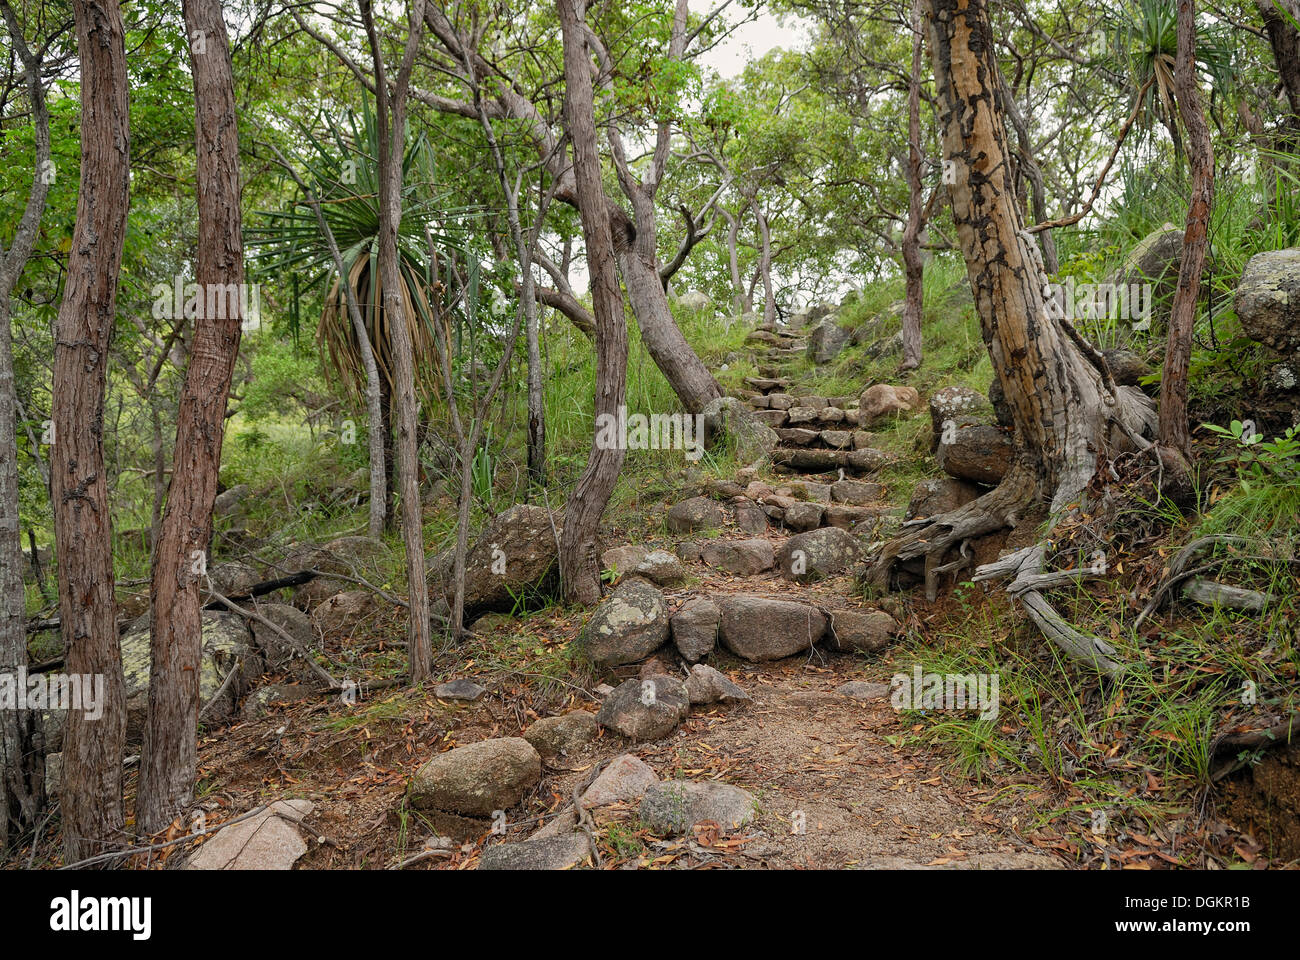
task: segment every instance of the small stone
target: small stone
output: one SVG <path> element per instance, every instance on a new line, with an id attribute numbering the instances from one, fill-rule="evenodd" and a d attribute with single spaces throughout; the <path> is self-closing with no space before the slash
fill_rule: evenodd
<path id="1" fill-rule="evenodd" d="M 488 817 L 496 810 L 508 809 L 519 803 L 525 792 L 539 781 L 541 773 L 541 758 L 535 748 L 523 738 L 511 737 L 487 740 L 458 747 L 434 757 L 419 768 L 410 783 L 409 794 L 412 806 L 448 811 L 470 817 Z"/>
<path id="2" fill-rule="evenodd" d="M 877 652 L 893 642 L 901 630 L 901 626 L 890 614 L 880 611 L 836 610 L 830 612 L 830 634 L 832 646 L 842 651 Z"/>
<path id="3" fill-rule="evenodd" d="M 720 702 L 727 704 L 750 701 L 751 697 L 740 687 L 719 671 L 712 667 L 704 664 L 696 664 L 692 669 L 685 685 L 691 705 Z"/>
<path id="4" fill-rule="evenodd" d="M 818 527 L 821 523 L 825 513 L 825 506 L 819 503 L 803 502 L 794 502 L 785 508 L 785 524 L 788 528 L 799 531 L 810 530 Z"/>
<path id="5" fill-rule="evenodd" d="M 670 533 L 687 533 L 703 529 L 719 529 L 723 523 L 723 514 L 720 506 L 709 497 L 694 497 L 676 504 L 668 511 L 666 523 Z"/>
<path id="6" fill-rule="evenodd" d="M 567 834 L 499 844 L 483 851 L 478 864 L 478 870 L 565 870 L 588 864 L 591 859 L 590 842 L 585 832 L 574 831 Z"/>
<path id="7" fill-rule="evenodd" d="M 471 681 L 462 678 L 438 684 L 434 689 L 434 695 L 437 699 L 464 701 L 475 701 L 481 698 L 486 692 L 485 688 Z"/>
<path id="8" fill-rule="evenodd" d="M 774 562 L 774 550 L 771 542 L 765 539 L 749 539 L 747 540 L 721 540 L 709 541 L 702 546 L 701 557 L 706 564 L 742 576 L 752 576 L 771 569 Z"/>
<path id="9" fill-rule="evenodd" d="M 861 681 L 852 681 L 841 685 L 835 689 L 835 693 L 859 700 L 868 700 L 889 699 L 892 691 L 890 684 Z"/>

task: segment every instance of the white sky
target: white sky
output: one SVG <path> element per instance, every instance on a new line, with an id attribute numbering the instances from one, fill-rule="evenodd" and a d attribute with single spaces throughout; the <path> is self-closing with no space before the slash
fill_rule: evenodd
<path id="1" fill-rule="evenodd" d="M 807 28 L 796 18 L 791 18 L 786 26 L 782 26 L 774 15 L 764 9 L 755 21 L 744 24 L 721 43 L 699 59 L 699 63 L 716 69 L 725 79 L 739 74 L 749 60 L 761 57 L 774 47 L 797 47 L 807 39 Z M 691 11 L 702 16 L 717 7 L 717 0 L 691 0 Z M 730 7 L 722 16 L 732 13 Z"/>

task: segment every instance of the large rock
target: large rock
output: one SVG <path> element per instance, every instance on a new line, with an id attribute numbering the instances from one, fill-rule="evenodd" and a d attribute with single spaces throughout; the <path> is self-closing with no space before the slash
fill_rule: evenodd
<path id="1" fill-rule="evenodd" d="M 695 313 L 702 312 L 712 307 L 712 300 L 708 295 L 697 289 L 691 289 L 677 298 L 676 304 L 686 310 Z"/>
<path id="2" fill-rule="evenodd" d="M 513 611 L 520 599 L 551 597 L 558 583 L 557 541 L 562 529 L 562 519 L 537 506 L 521 504 L 512 507 L 495 517 L 481 533 L 467 553 L 464 582 L 465 618 L 468 623 L 487 611 Z M 440 554 L 431 561 L 429 579 L 432 597 L 440 597 L 450 604 L 454 593 L 452 549 Z"/>
<path id="3" fill-rule="evenodd" d="M 238 484 L 221 493 L 215 498 L 213 506 L 214 521 L 232 520 L 239 519 L 246 515 L 245 501 L 250 493 L 250 487 L 246 484 Z"/>
<path id="4" fill-rule="evenodd" d="M 579 648 L 588 661 L 602 667 L 612 667 L 642 659 L 668 641 L 670 627 L 667 604 L 661 591 L 641 577 L 631 577 L 621 582 L 600 602 L 579 637 Z"/>
<path id="5" fill-rule="evenodd" d="M 446 811 L 470 817 L 488 817 L 495 811 L 508 809 L 518 804 L 526 792 L 540 780 L 542 760 L 536 749 L 524 738 L 513 737 L 487 740 L 455 748 L 433 758 L 420 767 L 409 785 L 410 802 L 416 807 Z"/>
<path id="6" fill-rule="evenodd" d="M 609 570 L 619 575 L 625 574 L 633 570 L 648 556 L 651 550 L 648 546 L 629 544 L 605 550 L 601 555 L 602 570 Z"/>
<path id="7" fill-rule="evenodd" d="M 902 629 L 893 617 L 882 611 L 842 610 L 830 611 L 830 635 L 832 647 L 841 651 L 877 652 L 891 643 Z"/>
<path id="8" fill-rule="evenodd" d="M 882 384 L 875 384 L 863 392 L 859 400 L 859 423 L 863 426 L 869 426 L 892 416 L 909 413 L 915 410 L 919 404 L 919 395 L 914 388 L 906 386 L 893 386 Z"/>
<path id="9" fill-rule="evenodd" d="M 933 435 L 931 447 L 932 453 L 936 450 L 946 423 L 950 421 L 954 423 L 971 420 L 991 422 L 994 418 L 992 405 L 982 394 L 970 388 L 958 385 L 941 388 L 929 398 L 929 406 Z"/>
<path id="10" fill-rule="evenodd" d="M 772 544 L 769 540 L 759 538 L 743 540 L 714 540 L 704 543 L 701 548 L 701 557 L 704 563 L 740 576 L 754 576 L 771 569 L 774 562 L 774 552 Z"/>
<path id="11" fill-rule="evenodd" d="M 707 598 L 698 597 L 688 600 L 672 617 L 670 623 L 673 642 L 681 656 L 689 663 L 694 663 L 711 654 L 716 645 L 720 615 L 718 606 Z"/>
<path id="12" fill-rule="evenodd" d="M 259 603 L 256 607 L 256 612 L 295 641 L 304 649 L 312 649 L 315 636 L 311 620 L 304 612 L 288 604 L 280 603 Z M 254 642 L 272 666 L 281 666 L 296 655 L 293 645 L 287 641 L 274 629 L 259 621 L 250 621 Z"/>
<path id="13" fill-rule="evenodd" d="M 315 805 L 304 799 L 277 800 L 256 816 L 219 828 L 190 858 L 184 868 L 188 870 L 289 870 L 308 848 L 297 826 L 312 810 Z"/>
<path id="14" fill-rule="evenodd" d="M 862 548 L 859 540 L 846 530 L 836 526 L 831 526 L 812 530 L 789 537 L 777 553 L 777 565 L 784 578 L 799 582 L 811 582 L 843 572 L 860 557 Z"/>
<path id="15" fill-rule="evenodd" d="M 478 870 L 526 870 L 531 871 L 566 870 L 589 864 L 591 857 L 590 842 L 586 833 L 581 831 L 572 831 L 558 835 L 499 844 L 488 848 L 481 855 L 478 866 Z"/>
<path id="16" fill-rule="evenodd" d="M 365 576 L 376 571 L 379 560 L 387 556 L 387 546 L 380 540 L 363 536 L 345 536 L 323 544 L 301 543 L 294 546 L 287 554 L 283 564 L 285 570 L 294 571 L 313 569 L 326 574 L 339 574 L 350 577 Z M 295 589 L 293 602 L 301 608 L 310 610 L 325 599 L 356 586 L 353 582 L 329 576 L 321 576 Z"/>
<path id="17" fill-rule="evenodd" d="M 741 401 L 733 397 L 721 397 L 709 402 L 701 411 L 706 435 L 711 443 L 722 438 L 732 445 L 738 459 L 743 463 L 748 464 L 762 459 L 778 445 L 778 439 L 774 430 L 745 406 Z M 779 424 L 784 418 L 782 411 L 762 411 L 769 414 L 776 414 L 774 418 Z"/>
<path id="18" fill-rule="evenodd" d="M 1184 230 L 1167 223 L 1146 236 L 1130 250 L 1114 282 L 1125 285 L 1154 284 L 1153 300 L 1172 293 L 1176 283 L 1181 264 Z"/>
<path id="19" fill-rule="evenodd" d="M 1234 298 L 1235 310 L 1245 332 L 1253 339 L 1279 351 L 1290 354 L 1300 350 L 1300 247 L 1256 253 L 1247 263 Z"/>
<path id="20" fill-rule="evenodd" d="M 224 720 L 234 715 L 237 705 L 264 669 L 264 663 L 253 647 L 251 634 L 244 619 L 228 612 L 203 611 L 201 621 L 202 643 L 199 670 L 199 700 L 201 709 L 216 697 L 215 702 L 205 715 L 207 720 Z M 128 740 L 134 743 L 142 733 L 147 706 L 151 659 L 149 626 L 147 614 L 137 620 L 120 640 L 128 714 Z M 230 684 L 225 682 L 234 671 Z"/>
<path id="21" fill-rule="evenodd" d="M 657 740 L 671 733 L 688 713 L 690 704 L 684 685 L 675 678 L 660 674 L 641 679 L 633 678 L 622 683 L 604 702 L 597 716 L 600 724 L 632 740 Z"/>
<path id="22" fill-rule="evenodd" d="M 723 510 L 717 502 L 708 497 L 696 496 L 675 504 L 669 510 L 666 517 L 666 526 L 670 533 L 682 534 L 707 529 L 718 529 L 722 527 L 724 520 Z"/>
<path id="23" fill-rule="evenodd" d="M 815 364 L 824 364 L 835 358 L 852 337 L 852 331 L 842 328 L 829 319 L 818 324 L 809 332 L 805 349 L 807 358 Z"/>
<path id="24" fill-rule="evenodd" d="M 989 424 L 968 422 L 953 425 L 950 433 L 946 431 L 940 437 L 936 458 L 939 467 L 951 477 L 995 486 L 1007 472 L 1012 456 L 1012 435 L 1004 429 Z"/>
<path id="25" fill-rule="evenodd" d="M 716 822 L 724 831 L 733 831 L 752 821 L 757 805 L 753 796 L 746 791 L 733 785 L 715 782 L 695 782 L 675 780 L 656 783 L 647 790 L 642 800 L 639 813 L 639 820 L 651 833 L 662 836 L 686 834 L 697 824 L 706 821 Z"/>
<path id="26" fill-rule="evenodd" d="M 522 735 L 542 756 L 547 758 L 574 752 L 594 740 L 598 734 L 598 724 L 594 714 L 580 709 L 560 716 L 547 717 L 536 720 Z"/>
<path id="27" fill-rule="evenodd" d="M 827 620 L 818 608 L 798 602 L 739 595 L 734 595 L 720 600 L 720 639 L 729 650 L 746 660 L 761 661 L 780 659 L 807 650 L 825 634 Z"/>
<path id="28" fill-rule="evenodd" d="M 919 481 L 914 488 L 905 513 L 905 519 L 921 518 L 935 516 L 953 511 L 978 498 L 980 492 L 975 486 L 964 481 L 950 478 L 937 478 Z"/>
<path id="29" fill-rule="evenodd" d="M 797 501 L 785 506 L 784 523 L 789 529 L 800 531 L 806 531 L 815 529 L 822 523 L 826 510 L 825 504 L 805 501 Z"/>
<path id="30" fill-rule="evenodd" d="M 1120 348 L 1102 350 L 1102 352 L 1115 382 L 1119 386 L 1141 387 L 1140 381 L 1154 372 L 1142 358 L 1134 352 Z"/>
<path id="31" fill-rule="evenodd" d="M 348 590 L 337 594 L 320 603 L 311 613 L 311 622 L 314 629 L 324 636 L 332 638 L 351 634 L 366 622 L 376 611 L 375 597 L 368 590 Z"/>

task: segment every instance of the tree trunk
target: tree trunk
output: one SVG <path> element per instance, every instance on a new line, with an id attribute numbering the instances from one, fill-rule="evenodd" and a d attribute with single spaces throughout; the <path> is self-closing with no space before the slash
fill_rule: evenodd
<path id="1" fill-rule="evenodd" d="M 902 320 L 903 359 L 900 370 L 910 370 L 919 367 L 922 357 L 923 265 L 920 246 L 923 212 L 921 165 L 920 94 L 923 42 L 920 0 L 912 0 L 911 25 L 913 34 L 911 70 L 908 87 L 908 148 L 907 179 L 909 195 L 907 220 L 901 244 L 905 278 L 905 296 Z"/>
<path id="2" fill-rule="evenodd" d="M 36 240 L 48 190 L 50 154 L 49 119 L 40 73 L 40 60 L 29 50 L 16 14 L 7 2 L 0 2 L 11 40 L 11 48 L 23 64 L 32 115 L 35 160 L 25 208 L 8 251 L 0 244 L 0 676 L 14 677 L 27 666 L 25 603 L 17 462 L 17 401 L 12 349 L 12 291 L 24 268 Z M 33 831 L 46 804 L 43 751 L 37 746 L 41 715 L 36 710 L 0 709 L 0 853 L 27 831 Z"/>
<path id="3" fill-rule="evenodd" d="M 1077 502 L 1095 471 L 1098 456 L 1122 451 L 1155 427 L 1150 403 L 1137 389 L 1116 386 L 1100 354 L 1078 335 L 1053 299 L 1034 239 L 1024 231 L 1015 189 L 1005 126 L 999 109 L 998 76 L 986 0 L 929 0 L 931 50 L 941 114 L 944 154 L 953 164 L 956 182 L 950 185 L 953 217 L 986 344 L 1014 420 L 1013 458 L 1002 484 L 966 506 L 932 519 L 885 545 L 868 575 L 873 583 L 886 588 L 898 563 L 924 558 L 927 595 L 936 595 L 939 577 L 955 568 L 943 562 L 948 550 L 979 536 L 1017 523 L 1028 510 L 1045 507 L 1055 516 Z M 1108 672 L 1115 668 L 1107 645 L 1071 633 L 1048 631 L 1058 646 Z M 1041 624 L 1052 621 L 1046 603 L 1035 593 L 1021 596 L 1027 611 Z"/>
<path id="4" fill-rule="evenodd" d="M 733 307 L 738 317 L 749 311 L 751 304 L 747 301 L 745 286 L 740 273 L 738 251 L 740 216 L 734 216 L 724 208 L 719 206 L 720 213 L 728 223 L 727 247 L 729 274 L 731 282 Z"/>
<path id="5" fill-rule="evenodd" d="M 631 198 L 635 222 L 635 236 L 629 245 L 623 237 L 610 234 L 611 229 L 618 230 L 619 216 L 608 216 L 613 223 L 605 230 L 617 252 L 628 300 L 638 323 L 643 345 L 688 412 L 697 414 L 711 401 L 722 395 L 721 388 L 685 338 L 672 316 L 664 287 L 658 271 L 654 200 L 635 190 Z M 610 213 L 614 214 L 618 207 L 606 200 Z M 618 300 L 621 312 L 623 299 L 619 295 Z"/>
<path id="6" fill-rule="evenodd" d="M 771 275 L 771 236 L 768 221 L 756 199 L 751 196 L 749 200 L 750 207 L 755 217 L 760 239 L 758 270 L 764 287 L 764 307 L 763 322 L 765 326 L 774 326 L 776 321 L 776 309 L 775 298 Z"/>
<path id="7" fill-rule="evenodd" d="M 1171 310 L 1161 384 L 1159 410 L 1159 441 L 1164 453 L 1177 453 L 1182 460 L 1181 471 L 1185 476 L 1190 466 L 1191 443 L 1187 412 L 1188 378 L 1193 330 L 1207 243 L 1207 233 L 1213 199 L 1213 161 L 1210 136 L 1202 107 L 1195 62 L 1196 33 L 1194 0 L 1177 0 L 1177 43 L 1175 78 L 1177 102 L 1186 131 L 1191 187 L 1178 282 Z"/>
<path id="8" fill-rule="evenodd" d="M 606 198 L 601 185 L 601 165 L 597 147 L 590 59 L 582 28 L 581 0 L 556 0 L 563 35 L 566 122 L 573 145 L 577 201 L 584 233 L 596 327 L 597 365 L 595 407 L 598 439 L 602 417 L 618 417 L 618 409 L 624 404 L 627 355 L 627 332 L 614 262 L 614 247 Z M 595 547 L 598 526 L 626 455 L 622 444 L 601 444 L 594 438 L 587 465 L 567 502 L 559 558 L 564 595 L 567 601 L 591 605 L 601 594 L 600 570 Z M 624 255 L 625 279 L 636 277 L 635 287 L 644 294 L 651 286 L 663 300 L 663 310 L 667 310 L 666 298 L 651 259 L 649 266 L 637 254 Z M 629 296 L 634 284 L 629 279 Z"/>
<path id="9" fill-rule="evenodd" d="M 378 258 L 384 317 L 392 345 L 397 433 L 396 446 L 408 583 L 408 658 L 411 683 L 420 683 L 430 675 L 432 656 L 423 534 L 423 515 L 419 481 L 418 440 L 414 371 L 414 349 L 403 302 L 397 238 L 401 220 L 402 165 L 405 136 L 406 98 L 413 61 L 423 25 L 423 0 L 418 0 L 409 11 L 408 33 L 403 59 L 392 91 L 388 87 L 379 39 L 374 24 L 371 0 L 362 0 L 361 7 L 374 63 L 377 107 L 376 121 L 379 144 L 379 231 Z"/>
<path id="10" fill-rule="evenodd" d="M 239 158 L 232 69 L 225 27 L 219 0 L 184 0 L 183 9 L 190 48 L 195 97 L 198 236 L 195 275 L 203 306 L 194 323 L 189 361 L 178 410 L 172 474 L 152 569 L 149 709 L 143 745 L 136 809 L 138 828 L 147 835 L 167 827 L 191 800 L 196 771 L 202 636 L 200 589 L 205 578 L 229 392 L 241 336 L 244 279 Z"/>
<path id="11" fill-rule="evenodd" d="M 122 758 L 125 741 L 125 693 L 115 614 L 111 529 L 103 451 L 103 413 L 107 368 L 129 202 L 129 128 L 127 75 L 123 25 L 117 0 L 75 0 L 73 7 L 81 69 L 81 164 L 76 221 L 69 251 L 64 295 L 56 323 L 53 381 L 51 475 L 59 581 L 59 604 L 67 673 L 103 677 L 102 714 L 94 720 L 84 711 L 69 711 L 65 729 L 61 811 L 67 860 L 78 860 L 123 840 Z"/>
<path id="12" fill-rule="evenodd" d="M 1287 98 L 1290 114 L 1287 125 L 1295 132 L 1300 131 L 1300 0 L 1257 0 L 1257 6 L 1261 14 L 1278 69 L 1282 88 Z"/>

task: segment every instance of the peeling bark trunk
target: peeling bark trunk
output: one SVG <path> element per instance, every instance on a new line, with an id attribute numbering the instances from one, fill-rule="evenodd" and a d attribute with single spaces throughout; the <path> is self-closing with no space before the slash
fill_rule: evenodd
<path id="1" fill-rule="evenodd" d="M 598 439 L 602 417 L 618 418 L 618 408 L 624 404 L 627 355 L 627 330 L 614 262 L 614 245 L 601 177 L 595 120 L 590 58 L 582 27 L 582 0 L 556 0 L 562 29 L 566 86 L 565 117 L 573 145 L 576 192 L 588 259 L 595 316 L 597 365 L 595 407 Z M 594 438 L 588 462 L 566 504 L 559 556 L 561 580 L 566 601 L 593 604 L 601 595 L 600 571 L 595 549 L 598 526 L 626 455 L 621 444 L 602 445 Z M 668 306 L 656 271 L 647 266 L 649 277 L 634 271 L 640 290 L 646 279 Z M 635 253 L 624 260 L 646 266 Z"/>
<path id="2" fill-rule="evenodd" d="M 758 269 L 764 289 L 764 325 L 774 325 L 776 321 L 776 308 L 774 291 L 771 276 L 771 236 L 768 221 L 756 199 L 751 197 L 749 201 L 751 209 L 754 214 L 759 232 L 760 246 Z"/>
<path id="3" fill-rule="evenodd" d="M 223 439 L 227 401 L 241 336 L 243 298 L 237 293 L 244 280 L 239 159 L 232 67 L 221 7 L 217 0 L 184 0 L 183 10 L 190 47 L 195 98 L 198 237 L 195 277 L 205 306 L 194 322 L 190 356 L 178 410 L 172 474 L 152 566 L 149 710 L 143 744 L 137 804 L 137 823 L 142 832 L 150 835 L 166 827 L 191 800 L 196 771 L 202 635 L 200 587 L 205 577 Z"/>
<path id="4" fill-rule="evenodd" d="M 75 0 L 73 8 L 81 67 L 81 165 L 76 220 L 69 253 L 64 296 L 56 322 L 52 416 L 55 434 L 51 455 L 51 482 L 59 578 L 60 621 L 66 649 L 65 668 L 68 673 L 103 677 L 103 715 L 92 721 L 84 711 L 69 711 L 64 734 L 64 766 L 61 808 L 66 859 L 76 861 L 123 840 L 122 760 L 125 741 L 125 691 L 116 624 L 110 518 L 103 450 L 103 413 L 107 368 L 129 201 L 129 134 L 128 89 L 123 26 L 118 0 Z"/>
<path id="5" fill-rule="evenodd" d="M 949 549 L 963 547 L 969 539 L 1016 524 L 1028 509 L 1045 504 L 1055 516 L 1077 502 L 1094 472 L 1098 457 L 1122 451 L 1155 427 L 1151 404 L 1137 389 L 1116 386 L 1101 355 L 1076 333 L 1052 297 L 1036 243 L 1024 230 L 1017 201 L 1008 140 L 997 96 L 999 83 L 986 0 L 929 0 L 929 29 L 946 158 L 954 162 L 956 182 L 950 185 L 953 217 L 981 323 L 981 331 L 1015 422 L 1014 453 L 1007 475 L 997 488 L 956 511 L 929 519 L 886 545 L 867 574 L 872 583 L 887 588 L 896 563 L 924 557 L 928 594 L 935 595 L 939 577 L 966 564 L 944 562 Z M 1026 611 L 1041 625 L 1050 624 L 1041 595 L 1031 589 L 1021 596 Z M 1038 573 L 1031 564 L 1014 569 L 1019 579 Z M 1091 661 L 1098 669 L 1109 670 L 1104 650 Z M 1044 626 L 1064 650 L 1070 647 Z"/>

